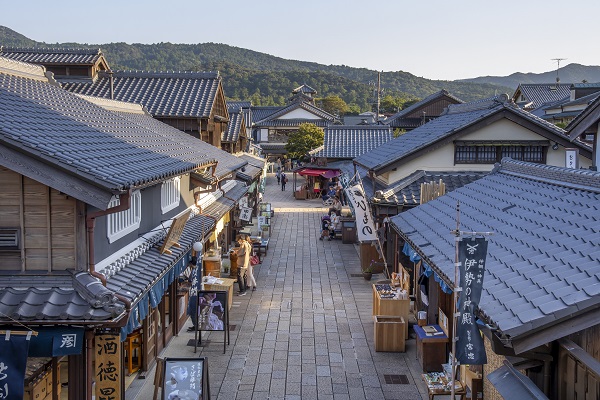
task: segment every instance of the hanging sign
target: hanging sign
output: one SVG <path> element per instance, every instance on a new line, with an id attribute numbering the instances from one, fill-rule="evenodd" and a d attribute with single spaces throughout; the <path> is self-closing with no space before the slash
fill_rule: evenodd
<path id="1" fill-rule="evenodd" d="M 4 332 L 0 336 L 0 399 L 13 400 L 18 400 L 23 399 L 24 393 L 24 383 L 31 333 L 23 334 L 20 331 L 19 334 L 12 334 L 9 330 Z"/>
<path id="2" fill-rule="evenodd" d="M 373 219 L 371 215 L 370 208 L 361 184 L 360 183 L 345 189 L 346 197 L 350 203 L 355 213 L 358 230 L 358 239 L 360 242 L 373 241 L 377 240 L 376 232 Z"/>
<path id="3" fill-rule="evenodd" d="M 121 344 L 119 335 L 105 334 L 100 334 L 95 336 L 95 398 L 98 400 L 116 400 L 121 399 L 121 383 L 122 379 L 121 372 Z"/>
<path id="4" fill-rule="evenodd" d="M 243 207 L 240 211 L 240 219 L 246 221 L 250 221 L 252 217 L 252 208 L 247 207 Z"/>
<path id="5" fill-rule="evenodd" d="M 183 214 L 176 218 L 174 218 L 163 244 L 160 249 L 161 254 L 167 253 L 169 255 L 173 253 L 168 249 L 173 246 L 178 248 L 181 247 L 178 241 L 184 229 L 189 217 L 191 210 L 187 209 Z"/>
<path id="6" fill-rule="evenodd" d="M 458 242 L 458 251 L 460 270 L 460 284 L 461 290 L 459 300 L 459 314 L 456 331 L 457 335 L 456 354 L 456 360 L 463 364 L 476 365 L 486 364 L 487 360 L 483 340 L 476 322 L 474 311 L 478 306 L 482 291 L 488 241 L 484 238 L 461 238 Z"/>
<path id="7" fill-rule="evenodd" d="M 245 197 L 240 198 L 238 202 L 238 203 L 240 209 L 249 207 L 248 206 L 248 198 L 247 196 L 243 196 Z"/>

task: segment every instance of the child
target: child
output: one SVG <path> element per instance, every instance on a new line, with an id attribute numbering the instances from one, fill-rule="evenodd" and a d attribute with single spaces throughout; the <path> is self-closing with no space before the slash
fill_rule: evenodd
<path id="1" fill-rule="evenodd" d="M 329 215 L 326 215 L 321 218 L 321 234 L 319 238 L 319 240 L 323 240 L 325 237 L 329 237 L 329 228 L 331 220 Z"/>

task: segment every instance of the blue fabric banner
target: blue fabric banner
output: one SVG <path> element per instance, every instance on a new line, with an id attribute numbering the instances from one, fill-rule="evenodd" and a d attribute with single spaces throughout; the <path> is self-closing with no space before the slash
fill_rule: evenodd
<path id="1" fill-rule="evenodd" d="M 23 399 L 24 393 L 24 384 L 26 367 L 31 335 L 25 334 L 11 334 L 11 331 L 7 331 L 5 335 L 0 335 L 0 399 L 7 400 L 19 400 Z"/>
<path id="2" fill-rule="evenodd" d="M 28 353 L 29 357 L 45 357 L 69 355 L 81 354 L 82 352 L 84 337 L 84 329 L 73 327 L 42 327 L 37 329 L 38 335 L 31 338 Z"/>
<path id="3" fill-rule="evenodd" d="M 462 238 L 458 243 L 458 251 L 460 270 L 460 286 L 461 290 L 458 305 L 459 316 L 457 321 L 456 334 L 457 338 L 456 351 L 456 358 L 461 364 L 478 365 L 486 364 L 487 360 L 483 341 L 476 322 L 475 311 L 481 297 L 488 243 L 485 238 L 474 238 Z"/>

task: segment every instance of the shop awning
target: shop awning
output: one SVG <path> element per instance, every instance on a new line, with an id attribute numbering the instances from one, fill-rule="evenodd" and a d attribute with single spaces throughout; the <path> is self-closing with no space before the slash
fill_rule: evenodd
<path id="1" fill-rule="evenodd" d="M 504 398 L 518 399 L 545 400 L 549 399 L 545 395 L 529 378 L 518 371 L 507 361 L 504 361 L 504 365 L 493 372 L 487 375 L 489 381 Z"/>
<path id="2" fill-rule="evenodd" d="M 340 171 L 338 170 L 322 169 L 306 168 L 299 171 L 298 172 L 299 175 L 304 176 L 321 176 L 325 178 L 331 178 L 336 177 L 340 175 Z"/>

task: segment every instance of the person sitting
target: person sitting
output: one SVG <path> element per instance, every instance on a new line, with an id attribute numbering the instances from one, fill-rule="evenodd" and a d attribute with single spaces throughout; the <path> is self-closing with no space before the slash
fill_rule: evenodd
<path id="1" fill-rule="evenodd" d="M 329 227 L 330 232 L 329 239 L 330 240 L 334 239 L 335 237 L 336 231 L 340 230 L 340 217 L 334 212 L 332 212 L 330 216 L 331 223 Z"/>

